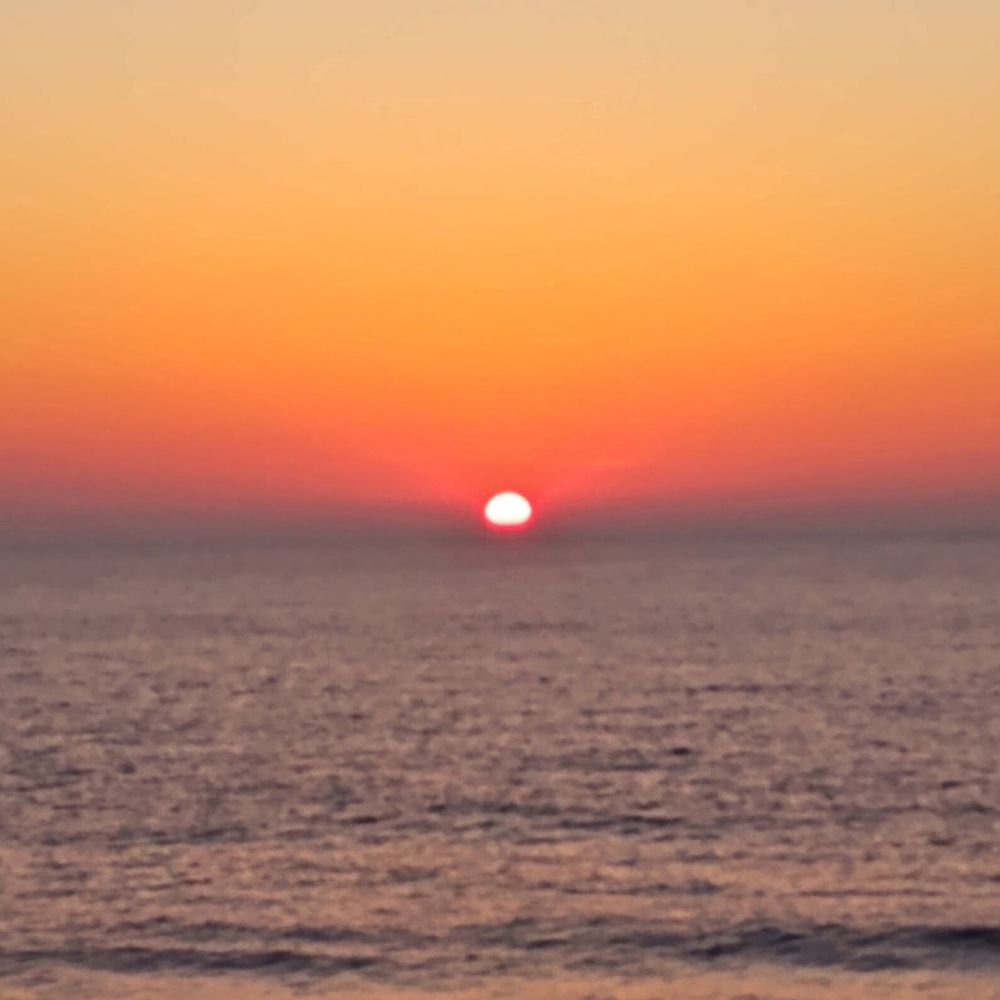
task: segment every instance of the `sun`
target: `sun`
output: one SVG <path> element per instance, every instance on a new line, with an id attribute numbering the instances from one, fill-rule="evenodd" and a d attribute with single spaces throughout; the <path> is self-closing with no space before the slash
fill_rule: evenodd
<path id="1" fill-rule="evenodd" d="M 532 506 L 526 498 L 516 492 L 503 492 L 493 496 L 486 504 L 484 510 L 484 516 L 488 524 L 494 528 L 507 529 L 523 527 L 529 522 L 533 514 Z"/>

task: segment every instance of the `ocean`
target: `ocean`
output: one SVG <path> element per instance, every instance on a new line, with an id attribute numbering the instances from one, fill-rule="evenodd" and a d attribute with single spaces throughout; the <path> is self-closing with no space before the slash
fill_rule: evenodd
<path id="1" fill-rule="evenodd" d="M 1000 997 L 1000 539 L 986 535 L 868 534 L 547 536 L 530 532 L 517 536 L 359 536 L 166 544 L 8 545 L 0 554 L 0 996 L 7 1000 L 287 1000 L 298 997 L 650 1000 L 696 998 Z"/>

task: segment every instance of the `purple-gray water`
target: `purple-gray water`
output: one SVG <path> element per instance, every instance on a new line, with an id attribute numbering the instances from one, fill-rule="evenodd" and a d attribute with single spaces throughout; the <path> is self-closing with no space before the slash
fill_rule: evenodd
<path id="1" fill-rule="evenodd" d="M 431 994 L 527 996 L 542 983 L 601 982 L 600 997 L 629 996 L 748 996 L 756 975 L 794 991 L 850 995 L 1000 996 L 1000 540 L 993 538 L 531 538 L 334 539 L 310 543 L 7 549 L 0 558 L 0 997 L 63 998 Z"/>

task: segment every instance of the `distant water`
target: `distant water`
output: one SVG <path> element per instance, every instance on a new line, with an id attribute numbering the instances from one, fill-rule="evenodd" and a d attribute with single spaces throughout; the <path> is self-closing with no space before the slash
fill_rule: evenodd
<path id="1" fill-rule="evenodd" d="M 1000 997 L 1000 542 L 996 539 L 564 540 L 525 538 L 324 541 L 320 544 L 5 551 L 0 557 L 0 997 L 104 999 L 421 995 L 498 997 Z"/>

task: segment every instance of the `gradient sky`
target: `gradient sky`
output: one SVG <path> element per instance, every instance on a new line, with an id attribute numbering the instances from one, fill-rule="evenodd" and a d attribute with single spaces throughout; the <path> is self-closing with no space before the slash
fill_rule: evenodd
<path id="1" fill-rule="evenodd" d="M 492 490 L 519 488 L 553 510 L 641 501 L 669 505 L 942 502 L 1000 496 L 1000 8 L 996 0 L 395 0 L 0 0 L 0 119 L 5 142 L 0 160 L 0 512 L 9 522 L 51 512 L 320 510 L 344 504 L 468 509 Z"/>

